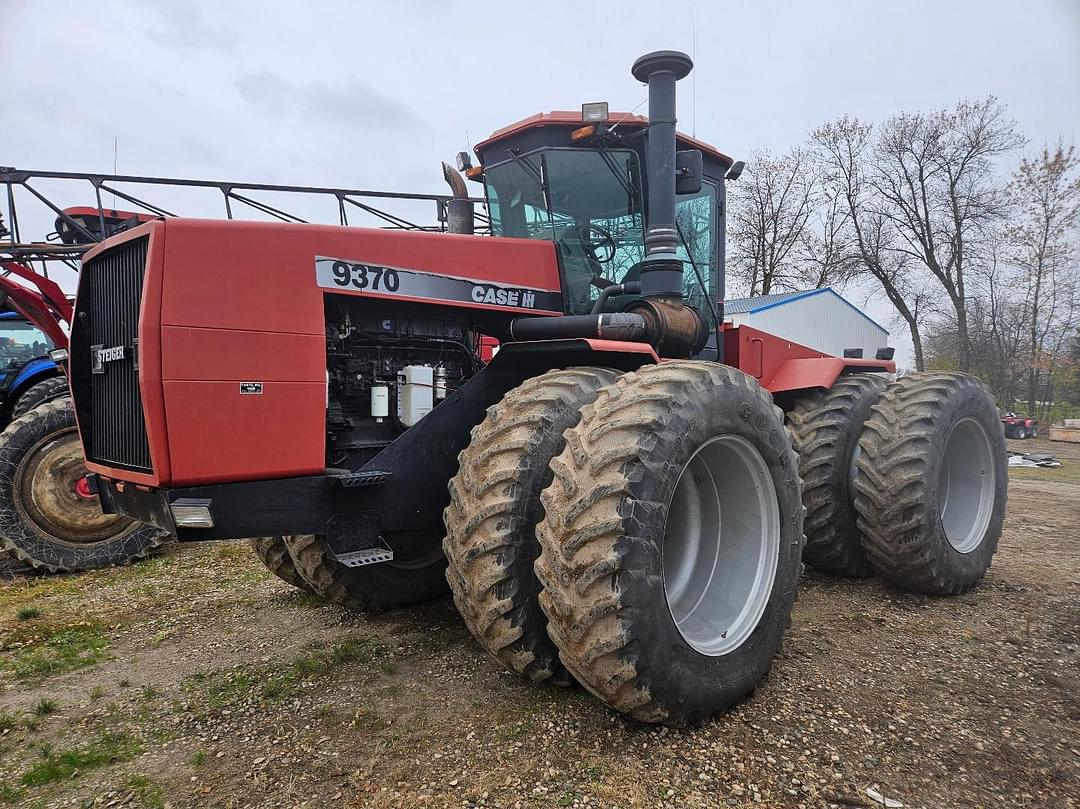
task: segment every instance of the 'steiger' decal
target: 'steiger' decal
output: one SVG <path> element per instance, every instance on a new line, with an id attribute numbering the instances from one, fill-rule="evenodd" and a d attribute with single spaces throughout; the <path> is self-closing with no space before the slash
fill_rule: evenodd
<path id="1" fill-rule="evenodd" d="M 327 257 L 315 257 L 317 286 L 324 288 L 357 293 L 376 293 L 382 296 L 499 306 L 534 311 L 562 312 L 562 295 L 557 291 L 504 285 L 488 281 L 436 274 L 423 271 L 369 264 L 355 263 Z"/>

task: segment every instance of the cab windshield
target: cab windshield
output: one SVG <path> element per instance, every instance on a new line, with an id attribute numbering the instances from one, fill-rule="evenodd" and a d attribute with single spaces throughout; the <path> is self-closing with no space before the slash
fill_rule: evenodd
<path id="1" fill-rule="evenodd" d="M 636 153 L 626 150 L 551 149 L 536 151 L 485 169 L 486 190 L 493 235 L 554 241 L 561 269 L 565 307 L 567 314 L 588 314 L 603 285 L 622 282 L 630 270 L 644 258 L 642 182 Z M 685 242 L 678 251 L 686 263 L 684 285 L 688 301 L 711 321 L 709 296 L 715 299 L 716 230 L 715 225 L 716 197 L 713 187 L 704 184 L 701 193 L 677 198 L 677 221 Z M 697 273 L 688 259 L 692 254 Z"/>

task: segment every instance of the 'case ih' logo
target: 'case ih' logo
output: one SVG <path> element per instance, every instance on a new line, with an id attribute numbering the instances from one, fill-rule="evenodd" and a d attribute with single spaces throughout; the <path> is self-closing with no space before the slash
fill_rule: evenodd
<path id="1" fill-rule="evenodd" d="M 92 372 L 97 374 L 104 373 L 105 363 L 126 359 L 129 355 L 129 349 L 125 346 L 103 347 L 105 346 L 93 346 L 91 350 L 92 362 Z"/>
<path id="2" fill-rule="evenodd" d="M 479 303 L 486 303 L 513 307 L 536 308 L 536 296 L 534 292 L 512 288 L 486 286 L 477 284 L 472 289 L 471 296 L 473 301 Z"/>

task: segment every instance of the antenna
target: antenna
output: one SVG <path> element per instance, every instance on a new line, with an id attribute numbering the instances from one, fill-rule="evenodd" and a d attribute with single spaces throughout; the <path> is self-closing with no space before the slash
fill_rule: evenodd
<path id="1" fill-rule="evenodd" d="M 118 140 L 117 136 L 114 136 L 114 151 L 113 172 L 113 176 L 117 175 L 117 166 L 118 144 Z M 112 199 L 112 209 L 116 209 L 116 196 L 114 192 Z"/>
<path id="2" fill-rule="evenodd" d="M 691 96 L 692 136 L 696 138 L 696 79 L 697 71 L 692 75 Z M 696 2 L 692 7 L 692 34 L 691 53 L 692 61 L 697 65 L 696 48 Z"/>

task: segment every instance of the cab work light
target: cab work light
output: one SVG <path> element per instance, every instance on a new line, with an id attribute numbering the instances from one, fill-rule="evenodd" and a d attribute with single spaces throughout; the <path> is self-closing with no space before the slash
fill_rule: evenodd
<path id="1" fill-rule="evenodd" d="M 213 528 L 214 524 L 210 509 L 210 499 L 180 498 L 173 502 L 170 507 L 173 520 L 177 528 Z"/>
<path id="2" fill-rule="evenodd" d="M 583 122 L 601 123 L 607 121 L 609 113 L 607 102 L 594 102 L 582 104 L 581 110 L 581 118 Z"/>

